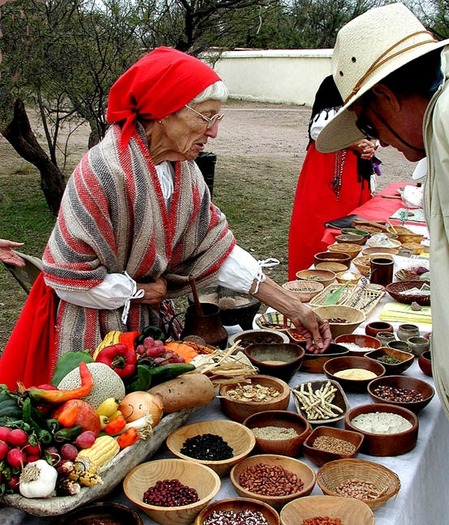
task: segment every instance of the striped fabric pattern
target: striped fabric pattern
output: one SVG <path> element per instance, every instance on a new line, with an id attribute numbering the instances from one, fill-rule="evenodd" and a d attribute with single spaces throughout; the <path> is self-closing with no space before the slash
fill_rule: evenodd
<path id="1" fill-rule="evenodd" d="M 115 124 L 108 131 L 103 141 L 86 153 L 69 180 L 62 201 L 58 219 L 43 255 L 45 282 L 54 289 L 77 290 L 89 289 L 100 283 L 107 274 L 127 272 L 136 282 L 149 282 L 161 276 L 168 280 L 169 297 L 175 297 L 189 291 L 189 275 L 199 283 L 206 285 L 213 283 L 217 271 L 234 246 L 235 240 L 224 215 L 212 202 L 201 172 L 194 161 L 176 162 L 175 167 L 175 188 L 169 211 L 166 206 L 155 167 L 150 156 L 143 129 L 139 127 L 126 149 L 120 149 L 121 129 Z M 120 320 L 122 309 L 108 311 L 83 308 L 61 301 L 57 321 L 57 342 L 59 355 L 67 351 L 95 348 L 108 330 L 139 330 L 151 322 L 157 321 L 157 313 L 146 306 L 132 303 L 126 327 Z"/>

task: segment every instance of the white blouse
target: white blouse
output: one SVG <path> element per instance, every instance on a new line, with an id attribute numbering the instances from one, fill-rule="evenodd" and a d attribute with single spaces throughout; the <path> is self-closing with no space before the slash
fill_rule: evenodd
<path id="1" fill-rule="evenodd" d="M 76 291 L 56 290 L 57 295 L 63 300 L 82 307 L 111 310 L 125 306 L 126 314 L 129 307 L 130 300 L 141 297 L 142 293 L 137 292 L 137 283 L 126 273 L 109 273 L 100 284 L 86 291 Z M 261 282 L 265 281 L 265 276 L 260 268 L 265 264 L 256 260 L 250 253 L 236 245 L 220 268 L 218 275 L 217 284 L 237 292 L 248 293 L 256 277 Z M 174 173 L 171 163 L 164 162 L 156 166 L 166 204 L 169 209 L 174 189 Z"/>

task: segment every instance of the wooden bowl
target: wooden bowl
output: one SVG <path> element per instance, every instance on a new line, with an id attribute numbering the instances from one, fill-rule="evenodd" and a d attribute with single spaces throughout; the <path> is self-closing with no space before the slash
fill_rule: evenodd
<path id="1" fill-rule="evenodd" d="M 259 371 L 259 373 L 279 378 L 287 382 L 293 377 L 300 368 L 305 355 L 305 350 L 302 346 L 292 343 L 280 343 L 278 344 L 253 344 L 246 347 L 243 352 L 249 360 Z"/>
<path id="2" fill-rule="evenodd" d="M 381 347 L 381 342 L 374 337 L 366 335 L 360 334 L 344 334 L 335 338 L 335 343 L 345 346 L 349 349 L 349 355 L 366 355 L 366 353 L 378 348 Z"/>
<path id="3" fill-rule="evenodd" d="M 336 374 L 345 370 L 354 369 L 359 369 L 373 373 L 378 377 L 385 375 L 385 368 L 380 362 L 370 359 L 365 356 L 344 356 L 334 358 L 328 361 L 324 364 L 323 369 L 327 377 L 339 383 L 345 391 L 358 392 L 365 392 L 369 383 L 373 378 L 359 379 L 352 379 L 339 377 Z"/>
<path id="4" fill-rule="evenodd" d="M 197 422 L 180 427 L 169 435 L 166 440 L 167 448 L 176 456 L 181 459 L 193 461 L 209 467 L 222 477 L 229 473 L 233 465 L 248 456 L 252 451 L 256 443 L 253 433 L 240 423 L 224 420 L 210 420 Z M 222 460 L 207 460 L 197 459 L 182 452 L 186 440 L 205 434 L 210 434 L 219 436 L 233 449 L 233 454 L 231 458 Z"/>
<path id="5" fill-rule="evenodd" d="M 56 525 L 72 525 L 76 524 L 89 525 L 94 525 L 100 523 L 108 523 L 111 525 L 121 525 L 125 523 L 128 525 L 143 525 L 143 521 L 137 512 L 129 507 L 118 503 L 106 502 L 96 502 L 78 508 L 63 515 L 58 518 Z"/>
<path id="6" fill-rule="evenodd" d="M 380 247 L 367 247 L 362 250 L 361 254 L 364 256 L 383 255 L 390 255 L 392 256 L 397 254 L 399 250 L 398 248 Z"/>
<path id="7" fill-rule="evenodd" d="M 269 505 L 261 501 L 251 498 L 228 498 L 211 503 L 201 511 L 195 520 L 194 525 L 202 525 L 211 517 L 214 512 L 233 512 L 239 514 L 246 511 L 259 512 L 263 515 L 268 525 L 280 525 L 280 518 L 278 512 Z"/>
<path id="8" fill-rule="evenodd" d="M 313 308 L 314 312 L 323 320 L 328 320 L 330 329 L 333 339 L 340 335 L 352 333 L 361 323 L 365 321 L 366 317 L 365 313 L 361 310 L 349 306 L 341 305 L 332 305 L 330 306 L 318 306 Z M 337 319 L 341 319 L 343 321 L 337 321 Z"/>
<path id="9" fill-rule="evenodd" d="M 349 403 L 345 393 L 339 383 L 331 380 L 316 380 L 302 383 L 292 389 L 292 393 L 294 397 L 295 406 L 298 413 L 312 425 L 330 425 L 336 423 L 344 418 L 349 408 Z M 318 391 L 323 392 L 328 385 L 335 390 L 333 393 L 334 397 L 329 401 L 335 406 L 331 407 L 333 413 L 322 413 L 323 417 L 318 418 L 311 415 L 307 410 L 302 400 L 302 396 L 306 393 L 306 399 L 311 400 L 311 396 L 307 394 L 311 391 L 313 395 Z M 312 402 L 316 402 L 316 397 L 314 397 Z"/>
<path id="10" fill-rule="evenodd" d="M 303 443 L 312 431 L 312 427 L 306 419 L 297 413 L 286 410 L 271 410 L 254 414 L 248 417 L 243 423 L 249 430 L 258 432 L 267 427 L 276 427 L 295 431 L 296 435 L 292 437 L 277 438 L 265 438 L 257 434 L 255 437 L 256 443 L 255 449 L 260 453 L 285 455 L 291 457 L 298 457 L 302 452 Z"/>
<path id="11" fill-rule="evenodd" d="M 284 331 L 290 328 L 294 328 L 293 323 L 284 315 L 278 312 L 269 312 L 259 315 L 255 321 L 257 326 L 261 329 L 267 329 L 280 331 Z"/>
<path id="12" fill-rule="evenodd" d="M 126 476 L 123 483 L 124 492 L 127 498 L 154 521 L 162 525 L 190 525 L 199 513 L 217 494 L 220 489 L 221 484 L 219 476 L 213 470 L 206 466 L 196 462 L 179 459 L 161 459 L 142 463 L 130 471 Z M 143 502 L 143 494 L 160 480 L 177 479 L 183 484 L 197 491 L 199 498 L 198 502 L 176 507 L 166 507 L 151 505 Z"/>
<path id="13" fill-rule="evenodd" d="M 320 270 L 327 270 L 332 271 L 335 273 L 347 270 L 348 268 L 346 265 L 339 262 L 334 262 L 330 261 L 328 262 L 321 262 L 315 265 L 315 269 Z"/>
<path id="14" fill-rule="evenodd" d="M 389 323 L 382 321 L 375 321 L 368 323 L 365 327 L 365 334 L 374 337 L 376 337 L 379 332 L 389 332 L 394 333 L 394 329 L 392 325 Z"/>
<path id="15" fill-rule="evenodd" d="M 338 459 L 353 457 L 357 455 L 364 438 L 363 434 L 339 428 L 326 426 L 319 426 L 314 429 L 304 442 L 304 455 L 317 466 L 319 467 L 328 462 Z M 320 444 L 320 448 L 314 445 L 317 438 L 321 438 L 317 443 L 325 438 L 329 441 L 323 445 Z M 337 441 L 334 448 L 332 440 L 339 440 L 345 442 L 351 446 L 345 449 L 340 442 Z"/>
<path id="16" fill-rule="evenodd" d="M 336 273 L 336 278 L 339 284 L 357 284 L 360 279 L 361 279 L 362 275 L 359 273 L 355 273 L 348 270 L 345 271 Z"/>
<path id="17" fill-rule="evenodd" d="M 255 413 L 267 410 L 283 410 L 287 409 L 290 398 L 290 389 L 288 384 L 280 379 L 274 377 L 263 375 L 255 375 L 247 378 L 250 382 L 246 382 L 241 385 L 231 384 L 222 385 L 219 390 L 220 402 L 222 410 L 227 417 L 233 421 L 242 422 L 248 417 Z M 259 385 L 262 387 L 275 389 L 279 394 L 276 398 L 263 401 L 252 401 L 250 397 L 248 400 L 233 399 L 229 396 L 229 392 L 239 387 L 249 387 Z"/>
<path id="18" fill-rule="evenodd" d="M 243 348 L 251 344 L 266 343 L 289 343 L 289 336 L 279 330 L 263 329 L 264 330 L 256 329 L 251 330 L 247 330 L 230 335 L 228 339 L 228 346 L 231 346 L 237 343 Z"/>
<path id="19" fill-rule="evenodd" d="M 397 375 L 392 375 L 375 379 L 368 384 L 368 392 L 373 400 L 377 403 L 391 404 L 405 408 L 417 413 L 428 405 L 435 395 L 435 390 L 431 385 L 424 381 L 414 377 Z M 392 393 L 384 395 L 378 392 L 378 389 L 384 387 L 390 389 L 402 389 L 416 391 L 424 398 L 422 400 L 414 401 L 401 401 Z"/>
<path id="20" fill-rule="evenodd" d="M 290 502 L 284 506 L 280 513 L 281 521 L 281 525 L 299 525 L 305 520 L 315 518 L 319 516 L 328 516 L 334 519 L 340 519 L 344 525 L 374 525 L 374 514 L 370 507 L 365 503 L 353 498 L 346 498 L 334 496 L 307 496 Z"/>
<path id="21" fill-rule="evenodd" d="M 314 470 L 304 463 L 296 459 L 285 456 L 270 454 L 261 454 L 246 458 L 233 467 L 230 474 L 230 480 L 235 490 L 240 496 L 252 498 L 262 501 L 270 505 L 277 510 L 282 508 L 288 502 L 299 497 L 309 495 L 312 491 L 315 485 L 316 477 Z M 266 465 L 271 469 L 280 467 L 296 475 L 304 484 L 302 489 L 291 492 L 285 495 L 268 495 L 255 492 L 243 487 L 240 482 L 242 473 L 249 469 L 257 468 L 257 465 Z M 279 489 L 278 483 L 271 483 L 273 478 L 269 471 L 262 476 L 255 479 L 262 480 L 261 487 L 266 491 L 269 485 Z"/>
<path id="22" fill-rule="evenodd" d="M 330 496 L 340 496 L 340 492 L 339 487 L 346 482 L 354 479 L 361 482 L 373 483 L 376 493 L 380 495 L 374 499 L 357 499 L 357 501 L 362 501 L 369 506 L 372 510 L 376 510 L 385 504 L 390 498 L 395 496 L 399 491 L 401 487 L 399 477 L 394 472 L 383 465 L 362 459 L 356 458 L 347 458 L 329 462 L 320 467 L 317 473 L 317 484 L 324 494 Z M 348 498 L 352 501 L 355 498 Z"/>
<path id="23" fill-rule="evenodd" d="M 391 283 L 386 286 L 386 290 L 391 297 L 397 301 L 402 303 L 409 304 L 415 302 L 422 306 L 430 306 L 430 290 L 424 295 L 407 293 L 407 291 L 415 288 L 420 290 L 424 287 L 429 288 L 429 282 L 417 280 L 415 281 L 403 281 Z"/>
<path id="24" fill-rule="evenodd" d="M 428 350 L 422 353 L 418 358 L 418 364 L 423 373 L 428 376 L 432 377 L 433 375 L 432 371 L 431 356 L 431 352 L 432 351 Z"/>
<path id="25" fill-rule="evenodd" d="M 407 409 L 395 405 L 383 403 L 372 403 L 365 405 L 361 405 L 350 410 L 345 417 L 345 428 L 354 431 L 362 433 L 364 437 L 360 452 L 374 456 L 395 456 L 403 454 L 413 449 L 416 445 L 418 433 L 418 418 L 414 413 Z M 383 434 L 370 432 L 360 429 L 353 423 L 353 419 L 362 414 L 372 414 L 377 412 L 385 412 L 399 415 L 406 419 L 411 425 L 410 429 L 392 434 Z"/>
<path id="26" fill-rule="evenodd" d="M 338 244 L 333 244 L 328 246 L 328 251 L 340 253 L 345 253 L 349 255 L 351 259 L 351 260 L 355 257 L 361 252 L 362 248 L 361 246 L 355 244 L 345 243 L 336 243 Z"/>
<path id="27" fill-rule="evenodd" d="M 365 244 L 367 237 L 362 235 L 350 233 L 346 233 L 344 234 L 338 235 L 334 238 L 337 243 L 352 244 L 358 245 L 360 246 L 364 244 Z"/>
<path id="28" fill-rule="evenodd" d="M 328 347 L 323 353 L 317 354 L 311 353 L 306 351 L 301 367 L 301 372 L 311 373 L 315 374 L 319 374 L 323 373 L 323 366 L 326 361 L 333 358 L 342 356 L 349 355 L 349 349 L 343 345 L 338 344 L 334 343 L 330 343 Z"/>
<path id="29" fill-rule="evenodd" d="M 305 269 L 297 272 L 296 275 L 297 279 L 311 281 L 309 280 L 316 281 L 322 283 L 325 287 L 334 282 L 336 277 L 335 273 L 328 270 Z"/>
<path id="30" fill-rule="evenodd" d="M 414 363 L 414 356 L 409 352 L 399 350 L 386 346 L 381 346 L 381 347 L 365 354 L 365 357 L 381 362 L 386 371 L 385 375 L 395 375 L 403 373 L 406 370 Z M 389 357 L 399 361 L 398 363 L 389 363 L 384 360 Z"/>
<path id="31" fill-rule="evenodd" d="M 295 293 L 301 301 L 307 303 L 314 297 L 324 289 L 324 283 L 316 281 L 300 280 L 295 280 L 283 283 L 281 287 L 291 292 Z"/>
<path id="32" fill-rule="evenodd" d="M 314 255 L 314 263 L 315 267 L 320 263 L 326 262 L 330 262 L 344 264 L 348 269 L 351 263 L 351 257 L 349 254 L 329 251 L 324 252 L 319 252 Z"/>

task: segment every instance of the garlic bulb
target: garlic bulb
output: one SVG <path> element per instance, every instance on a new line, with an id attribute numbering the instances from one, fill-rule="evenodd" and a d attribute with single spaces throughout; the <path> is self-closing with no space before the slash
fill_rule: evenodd
<path id="1" fill-rule="evenodd" d="M 48 464 L 45 460 L 41 459 L 36 461 L 28 463 L 22 470 L 20 475 L 19 488 L 21 495 L 27 498 L 44 498 L 53 495 L 55 489 L 58 476 L 57 470 L 52 466 Z"/>

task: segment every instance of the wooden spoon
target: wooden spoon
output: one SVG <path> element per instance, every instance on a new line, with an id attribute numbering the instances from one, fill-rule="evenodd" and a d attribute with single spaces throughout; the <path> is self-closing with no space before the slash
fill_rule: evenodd
<path id="1" fill-rule="evenodd" d="M 192 289 L 192 292 L 194 304 L 195 314 L 200 317 L 203 317 L 204 315 L 203 311 L 199 298 L 195 280 L 194 278 L 190 276 L 189 278 L 189 282 Z"/>

